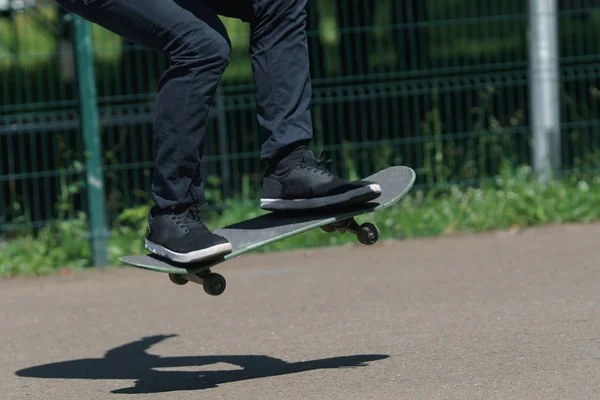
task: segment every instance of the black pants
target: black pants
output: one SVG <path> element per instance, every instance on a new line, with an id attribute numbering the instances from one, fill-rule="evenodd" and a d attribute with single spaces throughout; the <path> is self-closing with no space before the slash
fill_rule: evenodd
<path id="1" fill-rule="evenodd" d="M 261 159 L 268 159 L 283 147 L 293 143 L 313 139 L 309 104 L 311 96 L 308 49 L 306 35 L 306 0 L 56 0 L 65 9 L 143 46 L 164 52 L 170 58 L 170 66 L 159 81 L 154 124 L 153 145 L 155 160 L 155 172 L 152 185 L 152 197 L 160 208 L 195 202 L 203 196 L 199 165 L 203 154 L 210 106 L 223 73 L 228 63 L 231 50 L 229 37 L 218 15 L 241 19 L 249 24 L 251 32 L 250 54 L 257 94 L 257 115 L 262 137 Z"/>

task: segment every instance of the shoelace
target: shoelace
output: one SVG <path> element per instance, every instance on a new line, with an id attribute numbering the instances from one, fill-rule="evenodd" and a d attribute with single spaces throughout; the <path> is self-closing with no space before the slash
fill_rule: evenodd
<path id="1" fill-rule="evenodd" d="M 199 204 L 192 204 L 188 209 L 186 215 L 187 217 L 196 221 L 201 221 L 201 208 Z"/>
<path id="2" fill-rule="evenodd" d="M 302 167 L 309 170 L 314 170 L 315 172 L 319 172 L 323 175 L 332 175 L 326 166 L 333 161 L 330 159 L 325 160 L 322 158 L 325 152 L 321 151 L 318 157 L 313 160 L 306 161 Z"/>
<path id="3" fill-rule="evenodd" d="M 201 216 L 201 208 L 199 204 L 193 204 L 187 208 L 187 209 L 184 213 L 178 212 L 174 208 L 174 213 L 172 214 L 172 218 L 176 224 L 182 228 L 187 232 L 190 230 L 190 220 L 202 223 Z"/>

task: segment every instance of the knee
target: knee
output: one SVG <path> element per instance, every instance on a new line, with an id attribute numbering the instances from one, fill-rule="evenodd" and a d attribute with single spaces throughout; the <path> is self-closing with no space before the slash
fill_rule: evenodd
<path id="1" fill-rule="evenodd" d="M 191 30 L 188 34 L 184 36 L 179 51 L 172 53 L 174 59 L 189 61 L 193 60 L 206 65 L 213 65 L 217 67 L 225 68 L 229 63 L 231 52 L 231 43 L 226 31 L 220 32 L 212 30 L 201 29 Z"/>
<path id="2" fill-rule="evenodd" d="M 209 58 L 220 65 L 227 66 L 229 63 L 232 49 L 230 40 L 228 36 L 214 35 L 209 43 L 199 49 Z"/>

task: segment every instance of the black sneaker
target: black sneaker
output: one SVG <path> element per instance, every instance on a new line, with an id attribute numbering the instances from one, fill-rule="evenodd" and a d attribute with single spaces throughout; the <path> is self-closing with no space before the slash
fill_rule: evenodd
<path id="1" fill-rule="evenodd" d="M 327 162 L 316 158 L 311 151 L 303 151 L 302 156 L 294 161 L 290 158 L 281 162 L 273 171 L 267 171 L 263 179 L 263 187 L 261 201 L 261 208 L 272 211 L 299 210 L 313 209 L 333 206 L 365 203 L 379 197 L 382 191 L 378 184 L 364 181 L 355 181 L 351 182 L 338 177 L 329 172 L 325 166 Z"/>
<path id="2" fill-rule="evenodd" d="M 161 210 L 156 207 L 152 208 L 148 220 L 145 242 L 146 249 L 155 254 L 175 262 L 184 263 L 189 263 L 221 257 L 232 251 L 232 246 L 226 239 L 210 232 L 200 218 L 200 209 L 198 205 L 190 205 Z"/>

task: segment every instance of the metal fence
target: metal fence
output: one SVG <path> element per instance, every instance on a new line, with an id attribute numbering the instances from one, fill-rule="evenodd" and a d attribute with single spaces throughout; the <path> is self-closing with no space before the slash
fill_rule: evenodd
<path id="1" fill-rule="evenodd" d="M 551 166 L 559 173 L 578 168 L 596 168 L 599 144 L 600 0 L 505 0 L 378 0 L 372 1 L 322 0 L 309 2 L 309 39 L 314 95 L 315 148 L 326 150 L 335 172 L 348 177 L 364 176 L 391 164 L 411 165 L 418 173 L 417 188 L 454 184 L 475 185 L 497 174 L 502 164 L 532 164 L 543 177 Z M 154 95 L 158 77 L 168 61 L 163 56 L 127 42 L 97 26 L 92 26 L 62 11 L 49 1 L 4 2 L 0 4 L 0 228 L 6 238 L 36 229 L 51 220 L 74 218 L 82 211 L 90 216 L 98 252 L 107 228 L 121 210 L 149 202 L 153 163 L 151 132 Z M 248 56 L 248 25 L 224 18 L 232 40 L 232 60 L 219 91 L 210 123 L 210 138 L 203 168 L 210 195 L 252 202 L 260 185 L 261 167 L 258 160 L 260 143 L 255 115 L 254 88 Z M 94 48 L 89 48 L 86 35 L 91 35 Z"/>

